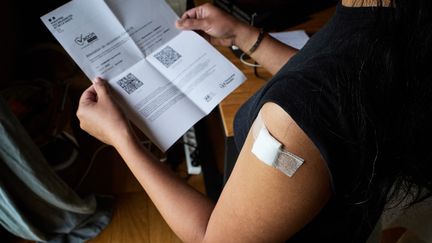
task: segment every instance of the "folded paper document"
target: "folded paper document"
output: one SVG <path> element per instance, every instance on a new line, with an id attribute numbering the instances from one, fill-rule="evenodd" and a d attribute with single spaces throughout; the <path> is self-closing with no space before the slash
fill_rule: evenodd
<path id="1" fill-rule="evenodd" d="M 206 115 L 225 97 L 245 80 L 244 75 L 204 39 L 192 31 L 181 31 L 175 28 L 175 21 L 179 18 L 163 0 L 74 0 L 41 17 L 42 21 L 88 77 L 92 81 L 98 76 L 106 79 L 116 94 L 117 99 L 131 121 L 145 133 L 161 150 L 165 151 L 192 126 L 200 119 Z"/>

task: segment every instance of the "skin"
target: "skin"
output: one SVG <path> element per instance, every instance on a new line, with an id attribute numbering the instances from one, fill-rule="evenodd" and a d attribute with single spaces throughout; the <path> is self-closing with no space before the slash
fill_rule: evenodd
<path id="1" fill-rule="evenodd" d="M 188 11 L 183 14 L 179 21 L 177 21 L 176 26 L 181 29 L 199 29 L 206 33 L 210 42 L 216 45 L 230 46 L 235 45 L 246 52 L 253 46 L 259 34 L 259 29 L 250 26 L 242 22 L 238 21 L 232 16 L 218 10 L 215 6 L 208 4 L 204 4 Z M 274 39 L 267 35 L 262 41 L 259 48 L 250 56 L 259 63 L 271 73 L 275 74 L 298 50 L 282 43 Z M 269 54 L 271 54 L 271 58 L 269 58 Z"/>
<path id="2" fill-rule="evenodd" d="M 77 113 L 81 128 L 104 143 L 112 145 L 117 150 L 174 232 L 185 242 L 280 242 L 288 239 L 313 219 L 325 205 L 331 196 L 330 177 L 327 166 L 319 151 L 308 137 L 288 114 L 275 103 L 266 103 L 261 109 L 262 118 L 270 133 L 290 151 L 306 160 L 293 177 L 288 177 L 276 169 L 266 165 L 258 159 L 251 152 L 254 137 L 249 133 L 232 173 L 216 204 L 195 190 L 160 163 L 139 143 L 131 128 L 127 119 L 113 99 L 110 89 L 105 81 L 98 79 L 81 96 Z M 178 28 L 200 30 L 206 33 L 212 43 L 227 46 L 234 44 L 247 52 L 258 37 L 258 29 L 246 25 L 223 13 L 211 5 L 207 4 L 187 11 L 176 24 Z M 297 51 L 293 48 L 283 45 L 267 35 L 257 50 L 252 54 L 253 58 L 271 72 L 276 73 Z M 343 5 L 352 1 L 344 0 Z"/>

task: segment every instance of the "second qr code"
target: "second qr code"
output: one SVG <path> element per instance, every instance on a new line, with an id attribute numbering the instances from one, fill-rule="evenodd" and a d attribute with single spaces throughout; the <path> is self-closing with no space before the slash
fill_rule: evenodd
<path id="1" fill-rule="evenodd" d="M 121 79 L 117 81 L 117 83 L 123 90 L 129 94 L 131 94 L 136 90 L 143 85 L 143 82 L 142 82 L 131 73 L 130 73 Z"/>
<path id="2" fill-rule="evenodd" d="M 167 68 L 168 68 L 179 59 L 181 58 L 181 55 L 171 47 L 169 46 L 167 46 L 153 56 L 162 64 Z"/>

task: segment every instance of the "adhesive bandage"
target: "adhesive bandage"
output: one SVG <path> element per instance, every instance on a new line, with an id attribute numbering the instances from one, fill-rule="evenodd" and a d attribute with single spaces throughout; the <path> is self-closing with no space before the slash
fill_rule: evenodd
<path id="1" fill-rule="evenodd" d="M 258 114 L 257 118 L 253 125 L 252 130 L 255 140 L 251 152 L 259 159 L 266 164 L 275 168 L 279 170 L 288 176 L 292 177 L 299 167 L 303 164 L 304 160 L 285 149 L 281 143 L 277 140 L 270 134 L 261 118 L 260 114 Z"/>

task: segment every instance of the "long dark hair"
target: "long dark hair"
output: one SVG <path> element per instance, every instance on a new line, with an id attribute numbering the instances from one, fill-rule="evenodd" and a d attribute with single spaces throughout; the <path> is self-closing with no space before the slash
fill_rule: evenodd
<path id="1" fill-rule="evenodd" d="M 374 154 L 364 154 L 358 189 L 363 187 L 358 203 L 367 202 L 370 197 L 378 198 L 380 202 L 391 201 L 393 206 L 403 201 L 408 202 L 407 206 L 417 203 L 432 195 L 432 65 L 428 64 L 432 61 L 432 0 L 391 0 L 390 5 L 385 11 L 390 11 L 384 19 L 383 8 L 385 1 L 379 1 L 378 6 L 374 11 L 376 18 L 374 26 L 369 33 L 372 38 L 372 43 L 367 50 L 363 50 L 361 57 L 357 63 L 358 68 L 356 72 L 357 80 L 351 83 L 349 98 L 350 104 L 355 106 L 353 117 L 358 127 L 358 135 L 360 143 L 368 141 L 373 137 L 374 144 L 361 144 L 365 152 L 372 147 Z M 381 159 L 383 154 L 387 159 Z"/>

